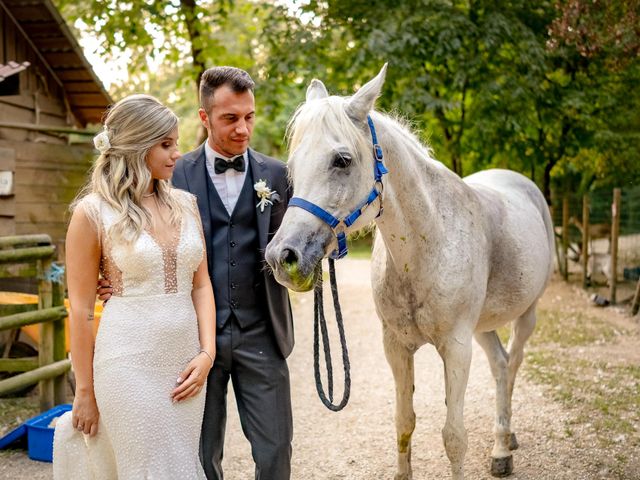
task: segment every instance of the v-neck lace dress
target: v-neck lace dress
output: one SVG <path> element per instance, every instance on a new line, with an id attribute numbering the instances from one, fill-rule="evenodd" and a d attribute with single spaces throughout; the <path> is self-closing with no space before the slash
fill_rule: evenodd
<path id="1" fill-rule="evenodd" d="M 194 196 L 179 190 L 171 191 L 184 206 L 185 214 L 175 232 L 164 232 L 164 243 L 145 230 L 132 246 L 111 243 L 106 233 L 117 217 L 115 212 L 95 194 L 87 196 L 82 202 L 87 212 L 99 222 L 102 253 L 101 274 L 111 282 L 113 295 L 104 308 L 95 344 L 94 361 L 94 390 L 100 415 L 101 445 L 91 450 L 92 443 L 88 442 L 89 458 L 79 459 L 85 452 L 76 452 L 71 437 L 79 437 L 72 429 L 70 415 L 57 421 L 53 471 L 57 478 L 116 478 L 104 471 L 117 471 L 117 479 L 196 479 L 205 478 L 199 459 L 199 441 L 206 391 L 201 391 L 197 396 L 174 404 L 169 397 L 179 374 L 200 349 L 197 319 L 191 296 L 193 276 L 205 252 L 200 222 Z M 105 458 L 110 457 L 109 446 L 112 450 L 116 468 L 105 468 Z M 101 470 L 90 476 L 82 476 L 83 461 L 89 470 Z"/>

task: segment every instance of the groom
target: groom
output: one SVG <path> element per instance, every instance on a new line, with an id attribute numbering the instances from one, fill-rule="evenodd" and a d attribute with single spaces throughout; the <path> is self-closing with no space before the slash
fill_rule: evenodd
<path id="1" fill-rule="evenodd" d="M 290 197 L 285 164 L 248 148 L 255 120 L 254 82 L 246 71 L 232 67 L 213 67 L 203 73 L 200 84 L 200 119 L 209 134 L 206 143 L 185 155 L 176 164 L 172 184 L 196 195 L 204 231 L 209 271 L 215 294 L 217 326 L 217 351 L 214 366 L 209 374 L 201 440 L 201 458 L 208 480 L 224 478 L 221 466 L 225 433 L 227 388 L 231 378 L 243 432 L 250 443 L 256 470 L 256 479 L 277 480 L 290 478 L 292 426 L 289 374 L 286 360 L 294 344 L 292 317 L 287 289 L 277 283 L 264 264 L 264 249 L 280 224 Z"/>

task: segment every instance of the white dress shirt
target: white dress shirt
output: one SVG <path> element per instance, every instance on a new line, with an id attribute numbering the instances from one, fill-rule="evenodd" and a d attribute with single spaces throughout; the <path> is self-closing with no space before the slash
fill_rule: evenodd
<path id="1" fill-rule="evenodd" d="M 243 152 L 243 156 L 245 163 L 245 170 L 241 172 L 231 168 L 220 174 L 215 173 L 214 162 L 216 157 L 222 158 L 228 161 L 232 161 L 227 156 L 223 155 L 211 148 L 208 142 L 205 142 L 205 149 L 206 167 L 213 184 L 229 215 L 231 215 L 234 209 L 245 181 L 248 169 L 248 151 Z"/>

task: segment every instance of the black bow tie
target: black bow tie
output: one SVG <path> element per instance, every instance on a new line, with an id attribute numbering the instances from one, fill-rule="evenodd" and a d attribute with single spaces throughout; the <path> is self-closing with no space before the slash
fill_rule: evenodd
<path id="1" fill-rule="evenodd" d="M 244 159 L 243 155 L 239 155 L 231 160 L 227 160 L 219 157 L 215 157 L 214 164 L 214 169 L 216 174 L 221 174 L 225 172 L 230 168 L 234 169 L 239 172 L 245 172 L 245 166 Z"/>

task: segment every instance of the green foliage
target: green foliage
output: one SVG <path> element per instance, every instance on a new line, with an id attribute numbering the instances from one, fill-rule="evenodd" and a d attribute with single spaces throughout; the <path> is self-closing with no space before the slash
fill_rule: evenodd
<path id="1" fill-rule="evenodd" d="M 196 81 L 208 65 L 232 64 L 248 70 L 257 82 L 258 119 L 253 146 L 278 157 L 285 153 L 285 125 L 298 104 L 303 101 L 305 86 L 314 76 L 323 80 L 331 93 L 348 95 L 377 72 L 384 62 L 390 63 L 385 89 L 377 105 L 384 110 L 398 112 L 409 119 L 419 135 L 431 144 L 437 157 L 460 174 L 496 166 L 521 171 L 535 180 L 549 198 L 551 187 L 581 191 L 640 182 L 640 91 L 636 88 L 640 80 L 640 34 L 636 28 L 640 7 L 639 2 L 593 2 L 589 0 L 540 1 L 512 0 L 491 1 L 487 0 L 331 0 L 288 3 L 263 0 L 195 0 L 166 2 L 95 0 L 83 5 L 67 0 L 56 0 L 67 20 L 99 36 L 105 57 L 129 56 L 129 81 L 113 90 L 116 98 L 132 91 L 150 92 L 170 104 L 184 119 L 181 132 L 183 149 L 192 148 L 197 143 L 198 131 Z"/>

